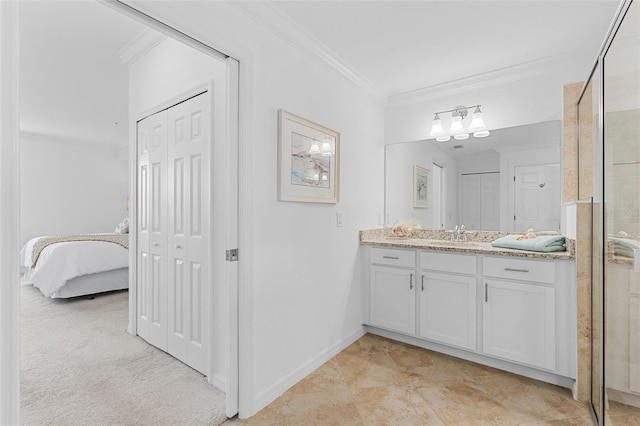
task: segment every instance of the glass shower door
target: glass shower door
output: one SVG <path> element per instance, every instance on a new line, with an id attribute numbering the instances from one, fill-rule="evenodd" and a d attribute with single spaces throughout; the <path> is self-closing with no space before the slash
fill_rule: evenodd
<path id="1" fill-rule="evenodd" d="M 603 56 L 602 126 L 604 135 L 603 188 L 605 206 L 604 235 L 604 282 L 602 298 L 604 311 L 598 313 L 604 315 L 604 381 L 600 400 L 605 409 L 604 424 L 609 425 L 640 424 L 640 1 L 634 1 L 629 7 L 608 48 Z"/>

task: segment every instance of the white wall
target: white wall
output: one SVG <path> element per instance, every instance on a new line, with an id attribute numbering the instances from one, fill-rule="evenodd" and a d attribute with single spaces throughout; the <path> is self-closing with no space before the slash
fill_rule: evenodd
<path id="1" fill-rule="evenodd" d="M 558 120 L 562 119 L 562 101 L 563 85 L 584 80 L 585 71 L 583 67 L 584 58 L 577 54 L 575 62 L 570 59 L 574 56 L 568 56 L 562 61 L 519 73 L 514 70 L 492 73 L 475 77 L 463 82 L 455 82 L 432 88 L 426 93 L 400 95 L 390 98 L 387 108 L 385 131 L 385 140 L 389 143 L 427 139 L 435 111 L 449 110 L 459 105 L 472 105 L 481 104 L 485 122 L 489 130 L 493 130 Z M 450 120 L 450 115 L 446 114 L 443 119 Z M 512 106 L 517 103 L 518 109 Z M 523 99 L 527 103 L 518 102 Z"/>
<path id="2" fill-rule="evenodd" d="M 240 170 L 241 179 L 249 182 L 242 206 L 249 220 L 239 226 L 250 243 L 240 248 L 242 266 L 241 291 L 251 299 L 243 304 L 242 318 L 249 321 L 248 337 L 250 344 L 240 356 L 250 362 L 241 372 L 241 394 L 249 392 L 249 407 L 241 405 L 241 415 L 246 416 L 265 406 L 300 379 L 349 343 L 362 332 L 360 266 L 358 230 L 376 227 L 378 214 L 383 210 L 384 166 L 384 110 L 382 105 L 278 36 L 271 32 L 229 2 L 135 2 L 136 7 L 240 60 L 242 117 L 241 135 L 248 144 L 247 153 L 240 161 L 248 166 Z M 341 132 L 340 203 L 333 205 L 284 202 L 277 201 L 277 111 L 281 108 Z M 336 228 L 336 212 L 343 214 L 343 227 Z"/>
<path id="3" fill-rule="evenodd" d="M 464 157 L 457 160 L 458 175 L 478 173 L 499 172 L 500 170 L 500 157 L 499 153 L 495 151 L 491 151 L 484 154 L 471 157 Z"/>
<path id="4" fill-rule="evenodd" d="M 117 224 L 128 215 L 126 208 L 126 198 L 128 194 L 128 162 L 116 159 L 116 148 L 106 145 L 84 143 L 80 141 L 62 141 L 54 138 L 24 134 L 20 138 L 20 218 L 20 241 L 22 245 L 33 237 L 43 235 L 58 235 L 82 233 L 113 232 Z"/>
<path id="5" fill-rule="evenodd" d="M 427 141 L 416 141 L 398 144 L 386 145 L 385 182 L 386 187 L 385 200 L 387 221 L 386 225 L 391 226 L 398 220 L 417 219 L 424 229 L 439 228 L 440 224 L 433 224 L 434 207 L 437 202 L 430 197 L 429 208 L 413 208 L 413 183 L 414 165 L 418 165 L 432 171 L 434 162 L 443 167 L 444 195 L 446 201 L 443 222 L 448 230 L 455 226 L 457 211 L 457 173 L 455 160 L 447 155 Z M 431 182 L 433 182 L 432 176 L 430 175 Z"/>

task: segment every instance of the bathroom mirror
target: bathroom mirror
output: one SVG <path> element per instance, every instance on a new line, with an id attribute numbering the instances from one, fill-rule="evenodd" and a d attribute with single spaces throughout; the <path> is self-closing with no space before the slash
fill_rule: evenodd
<path id="1" fill-rule="evenodd" d="M 532 228 L 542 231 L 560 231 L 561 203 L 561 121 L 557 120 L 508 128 L 492 130 L 490 137 L 461 140 L 452 139 L 444 144 L 431 139 L 387 145 L 385 151 L 385 226 L 391 226 L 399 220 L 417 219 L 425 229 L 451 229 L 463 223 L 468 230 L 521 231 Z M 427 207 L 414 207 L 414 166 L 429 170 L 429 186 Z"/>

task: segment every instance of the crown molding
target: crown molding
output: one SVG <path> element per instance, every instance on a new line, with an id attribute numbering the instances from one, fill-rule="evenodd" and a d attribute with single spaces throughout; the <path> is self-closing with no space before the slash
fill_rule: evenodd
<path id="1" fill-rule="evenodd" d="M 338 54 L 333 51 L 274 5 L 271 0 L 258 2 L 228 1 L 228 4 L 234 7 L 292 46 L 317 62 L 344 80 L 362 91 L 377 103 L 385 104 L 388 96 L 377 86 L 364 76 L 345 64 Z"/>
<path id="2" fill-rule="evenodd" d="M 152 29 L 147 27 L 116 53 L 120 60 L 127 65 L 130 65 L 142 57 L 166 38 L 166 36 Z"/>
<path id="3" fill-rule="evenodd" d="M 390 96 L 388 100 L 388 106 L 401 106 L 428 101 L 436 98 L 447 97 L 513 82 L 525 80 L 554 73 L 563 64 L 571 60 L 575 55 L 568 53 L 550 56 L 535 60 L 482 73 L 467 77 L 422 88 Z"/>

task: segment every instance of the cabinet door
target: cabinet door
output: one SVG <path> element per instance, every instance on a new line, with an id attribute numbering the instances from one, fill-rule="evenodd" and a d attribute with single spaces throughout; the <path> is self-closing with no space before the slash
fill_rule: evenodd
<path id="1" fill-rule="evenodd" d="M 484 280 L 483 324 L 483 353 L 522 363 L 551 370 L 555 370 L 555 289 L 551 287 L 529 284 Z"/>
<path id="2" fill-rule="evenodd" d="M 421 274 L 419 285 L 419 335 L 424 338 L 443 343 L 474 350 L 476 349 L 476 277 L 466 277 L 448 274 L 430 273 Z"/>
<path id="3" fill-rule="evenodd" d="M 370 307 L 371 325 L 382 327 L 391 330 L 415 335 L 415 274 L 413 269 L 404 269 L 376 266 L 372 266 L 370 278 Z"/>

